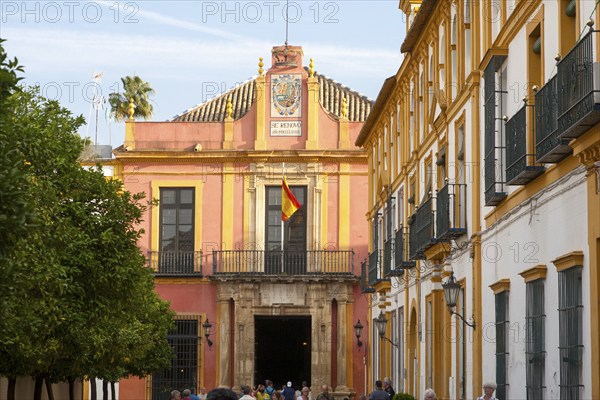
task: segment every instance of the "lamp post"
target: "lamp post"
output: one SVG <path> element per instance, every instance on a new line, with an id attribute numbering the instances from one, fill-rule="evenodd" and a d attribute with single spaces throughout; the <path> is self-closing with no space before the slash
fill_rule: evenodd
<path id="1" fill-rule="evenodd" d="M 360 348 L 362 345 L 363 344 L 360 339 L 363 328 L 363 326 L 360 321 L 359 319 L 356 324 L 353 326 L 357 340 L 357 346 Z"/>
<path id="2" fill-rule="evenodd" d="M 364 392 L 365 398 L 367 395 L 367 374 L 368 376 L 367 369 L 367 345 L 360 340 L 361 335 L 364 328 L 359 319 L 356 324 L 353 326 L 357 340 L 357 345 L 359 349 L 365 344 L 364 349 L 363 363 L 364 379 Z"/>
<path id="3" fill-rule="evenodd" d="M 204 335 L 206 340 L 209 347 L 211 347 L 213 343 L 209 338 L 210 334 L 210 330 L 212 327 L 212 325 L 207 318 L 204 324 L 202 324 L 202 326 L 204 330 Z"/>
<path id="4" fill-rule="evenodd" d="M 448 308 L 451 315 L 456 315 L 468 326 L 476 330 L 476 323 L 473 317 L 471 317 L 472 323 L 467 322 L 463 316 L 458 313 L 454 311 L 459 293 L 460 293 L 461 287 L 456 281 L 456 280 L 452 271 L 446 282 L 442 284 L 445 300 Z"/>
<path id="5" fill-rule="evenodd" d="M 386 332 L 387 319 L 386 319 L 384 314 L 381 311 L 379 315 L 375 320 L 376 325 L 380 338 L 381 338 L 386 340 L 394 346 L 397 347 L 399 345 L 393 342 L 385 336 Z"/>

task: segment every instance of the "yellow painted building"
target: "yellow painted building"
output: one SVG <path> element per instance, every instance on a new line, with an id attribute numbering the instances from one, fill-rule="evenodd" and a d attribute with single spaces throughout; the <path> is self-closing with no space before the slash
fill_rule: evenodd
<path id="1" fill-rule="evenodd" d="M 543 1 L 400 0 L 399 8 L 406 15 L 407 33 L 401 48 L 405 58 L 396 74 L 386 80 L 356 143 L 367 150 L 369 166 L 369 260 L 363 265 L 364 291 L 371 294 L 369 381 L 390 377 L 396 390 L 408 392 L 422 399 L 426 388 L 433 388 L 441 399 L 471 399 L 481 395 L 483 382 L 496 382 L 498 399 L 579 399 L 600 398 L 598 260 L 600 249 L 600 116 L 600 75 L 598 31 L 599 14 L 594 1 L 577 0 Z M 458 283 L 456 303 L 449 313 L 442 285 L 453 279 Z"/>

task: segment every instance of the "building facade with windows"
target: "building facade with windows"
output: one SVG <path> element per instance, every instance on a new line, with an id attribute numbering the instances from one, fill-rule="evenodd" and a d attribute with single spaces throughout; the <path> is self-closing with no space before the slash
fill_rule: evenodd
<path id="1" fill-rule="evenodd" d="M 265 72 L 261 58 L 258 76 L 215 98 L 193 108 L 167 122 L 127 122 L 125 143 L 115 150 L 114 171 L 129 192 L 144 192 L 159 203 L 149 209 L 142 227 L 145 232 L 139 246 L 148 256 L 148 266 L 156 277 L 156 289 L 177 314 L 175 330 L 168 336 L 176 352 L 172 367 L 141 380 L 131 379 L 119 382 L 119 399 L 163 399 L 173 389 L 227 386 L 239 389 L 242 384 L 256 385 L 270 378 L 278 388 L 289 380 L 297 387 L 306 379 L 314 388 L 326 383 L 341 395 L 364 390 L 364 366 L 352 325 L 366 318 L 367 300 L 361 293 L 358 261 L 367 255 L 367 224 L 363 217 L 367 204 L 367 155 L 353 144 L 372 106 L 371 100 L 315 72 L 313 63 L 304 68 L 302 47 L 281 45 L 272 49 L 272 67 Z M 302 207 L 282 226 L 282 175 Z"/>
<path id="2" fill-rule="evenodd" d="M 370 294 L 371 345 L 368 370 L 373 380 L 389 375 L 397 388 L 421 398 L 425 389 L 432 386 L 440 398 L 465 399 L 480 396 L 483 382 L 497 382 L 499 399 L 583 399 L 600 397 L 600 357 L 598 275 L 600 243 L 600 132 L 597 90 L 600 14 L 594 1 L 577 0 L 543 1 L 458 0 L 454 1 L 400 0 L 400 9 L 406 14 L 407 34 L 401 48 L 405 57 L 396 75 L 386 80 L 356 143 L 366 149 L 369 163 L 369 256 L 363 267 L 363 292 Z M 460 286 L 452 316 L 447 309 L 442 285 L 453 277 Z"/>

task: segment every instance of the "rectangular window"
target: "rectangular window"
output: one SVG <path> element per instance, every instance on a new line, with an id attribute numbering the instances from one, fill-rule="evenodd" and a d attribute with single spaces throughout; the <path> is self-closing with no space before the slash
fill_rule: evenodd
<path id="1" fill-rule="evenodd" d="M 484 158 L 485 170 L 485 206 L 497 206 L 506 196 L 503 187 L 504 180 L 503 173 L 503 162 L 504 146 L 502 142 L 504 125 L 502 118 L 504 110 L 502 101 L 507 91 L 507 86 L 506 74 L 498 74 L 497 72 L 505 58 L 501 56 L 494 56 L 487 67 L 485 68 L 484 75 L 485 84 L 484 89 L 484 120 L 485 140 L 484 144 L 485 148 Z M 500 75 L 500 79 L 497 83 L 497 75 Z"/>
<path id="2" fill-rule="evenodd" d="M 527 283 L 526 288 L 526 358 L 527 400 L 543 400 L 544 396 L 545 346 L 545 324 L 544 301 L 544 279 L 538 279 Z"/>
<path id="3" fill-rule="evenodd" d="M 379 351 L 380 337 L 377 328 L 376 321 L 376 317 L 372 321 L 372 333 L 373 341 L 372 352 L 373 350 L 372 357 L 373 363 L 372 365 L 373 371 L 373 376 L 380 376 L 379 370 L 380 372 L 379 363 Z"/>
<path id="4" fill-rule="evenodd" d="M 466 400 L 466 387 L 467 383 L 466 374 L 466 361 L 465 357 L 466 353 L 466 336 L 465 325 L 462 323 L 458 323 L 457 326 L 458 336 L 457 334 L 458 349 L 457 356 L 458 372 L 457 376 L 458 392 L 457 398 L 460 400 Z M 464 287 L 461 287 L 456 305 L 457 311 L 460 315 L 466 315 L 465 294 Z"/>
<path id="5" fill-rule="evenodd" d="M 559 272 L 559 341 L 560 363 L 560 400 L 576 400 L 581 399 L 582 377 L 582 355 L 583 351 L 582 324 L 583 305 L 582 298 L 582 267 L 578 266 Z"/>
<path id="6" fill-rule="evenodd" d="M 159 273 L 190 273 L 194 272 L 194 246 L 195 188 L 160 188 L 160 201 L 159 266 Z"/>
<path id="7" fill-rule="evenodd" d="M 168 334 L 167 338 L 173 349 L 174 357 L 171 362 L 171 367 L 152 373 L 152 400 L 166 400 L 170 399 L 170 394 L 173 389 L 181 390 L 187 388 L 197 388 L 198 384 L 198 351 L 200 332 L 198 331 L 199 325 L 199 321 L 198 317 L 190 316 L 177 316 L 175 320 L 175 328 Z"/>
<path id="8" fill-rule="evenodd" d="M 392 358 L 390 378 L 394 379 L 396 375 L 398 360 L 398 348 L 392 345 L 391 349 L 392 353 Z M 391 336 L 391 340 L 393 343 L 397 343 L 397 317 L 396 310 L 393 310 L 391 314 L 391 329 L 392 327 Z M 395 383 L 398 381 L 392 381 Z"/>
<path id="9" fill-rule="evenodd" d="M 307 188 L 303 186 L 290 186 L 291 191 L 302 206 L 283 224 L 283 248 L 284 254 L 281 253 L 282 238 L 281 223 L 282 207 L 281 209 L 282 191 L 282 186 L 267 186 L 266 190 L 265 229 L 265 248 L 267 252 L 265 256 L 265 273 L 274 274 L 285 272 L 292 274 L 306 274 L 306 198 Z M 284 266 L 280 265 L 283 259 Z"/>
<path id="10" fill-rule="evenodd" d="M 495 295 L 495 316 L 496 338 L 496 380 L 497 386 L 496 393 L 496 397 L 500 399 L 507 400 L 506 396 L 508 383 L 507 381 L 508 347 L 509 313 L 509 302 L 508 304 L 509 294 L 508 290 Z"/>
<path id="11" fill-rule="evenodd" d="M 426 328 L 426 343 L 427 359 L 426 384 L 429 388 L 433 387 L 433 326 L 432 305 L 432 301 L 427 301 Z"/>
<path id="12" fill-rule="evenodd" d="M 397 390 L 400 392 L 404 392 L 404 380 L 405 376 L 404 357 L 404 342 L 405 344 L 404 335 L 404 310 L 402 306 L 398 311 L 398 333 L 399 331 L 398 340 L 398 372 L 396 381 L 397 383 Z"/>

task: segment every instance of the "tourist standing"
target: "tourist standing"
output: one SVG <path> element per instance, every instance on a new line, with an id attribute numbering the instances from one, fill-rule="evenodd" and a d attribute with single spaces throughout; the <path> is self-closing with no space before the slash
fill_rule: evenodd
<path id="1" fill-rule="evenodd" d="M 382 381 L 378 380 L 377 380 L 375 384 L 376 388 L 375 389 L 370 395 L 369 400 L 390 400 L 390 396 L 387 392 L 383 390 L 383 386 Z"/>

